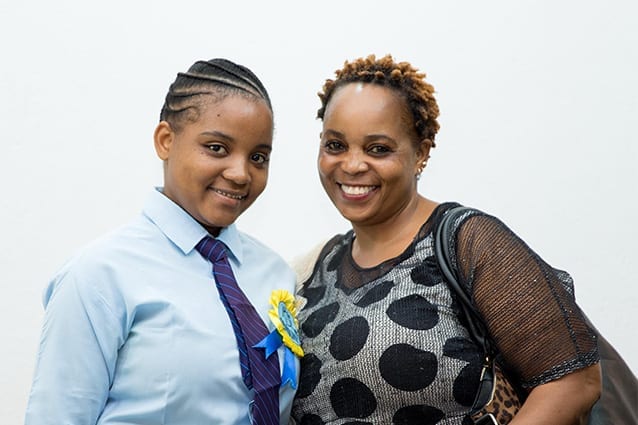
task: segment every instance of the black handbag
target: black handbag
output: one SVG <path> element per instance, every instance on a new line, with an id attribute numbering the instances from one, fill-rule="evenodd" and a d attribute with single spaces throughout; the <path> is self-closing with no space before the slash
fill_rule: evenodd
<path id="1" fill-rule="evenodd" d="M 468 330 L 475 341 L 483 348 L 486 360 L 478 392 L 470 413 L 472 419 L 476 425 L 496 424 L 501 425 L 507 424 L 514 416 L 507 416 L 512 412 L 517 412 L 524 399 L 524 394 L 517 392 L 515 383 L 499 370 L 499 366 L 494 360 L 497 356 L 497 350 L 490 340 L 487 330 L 480 316 L 472 304 L 470 296 L 458 282 L 456 272 L 450 260 L 448 240 L 452 237 L 453 224 L 465 214 L 474 210 L 468 207 L 460 206 L 447 211 L 436 230 L 434 241 L 435 256 L 447 282 L 456 294 L 468 324 Z M 621 356 L 601 334 L 583 313 L 588 324 L 596 334 L 602 372 L 602 390 L 600 398 L 594 405 L 589 416 L 588 425 L 638 425 L 638 380 Z M 507 395 L 511 395 L 510 403 L 514 403 L 515 408 L 503 413 L 501 407 L 494 404 L 508 402 Z M 507 385 L 515 390 L 510 393 L 504 392 L 499 402 L 498 395 L 500 385 Z"/>

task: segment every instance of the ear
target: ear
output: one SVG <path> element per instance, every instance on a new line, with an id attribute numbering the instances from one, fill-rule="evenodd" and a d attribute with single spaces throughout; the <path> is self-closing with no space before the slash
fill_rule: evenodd
<path id="1" fill-rule="evenodd" d="M 156 152 L 159 158 L 164 161 L 168 159 L 171 148 L 175 137 L 175 134 L 171 127 L 169 123 L 165 121 L 161 121 L 156 128 L 154 134 L 154 144 Z"/>
<path id="2" fill-rule="evenodd" d="M 430 156 L 429 155 L 430 150 L 433 144 L 431 140 L 427 139 L 424 139 L 420 141 L 416 151 L 416 164 L 417 170 L 422 170 Z"/>

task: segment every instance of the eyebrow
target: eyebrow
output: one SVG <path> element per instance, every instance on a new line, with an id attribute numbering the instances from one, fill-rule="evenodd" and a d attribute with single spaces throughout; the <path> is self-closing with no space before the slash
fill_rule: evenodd
<path id="1" fill-rule="evenodd" d="M 396 143 L 395 139 L 384 134 L 370 134 L 363 137 L 366 142 L 382 139 L 386 140 L 390 142 Z M 335 136 L 341 139 L 345 139 L 345 135 L 338 131 L 329 129 L 324 131 L 324 136 L 326 135 L 331 136 Z"/>
<path id="2" fill-rule="evenodd" d="M 345 138 L 345 136 L 343 133 L 333 130 L 327 129 L 329 130 L 324 130 L 323 133 L 324 136 L 327 135 L 335 136 L 341 138 Z"/>
<path id="3" fill-rule="evenodd" d="M 234 141 L 234 138 L 227 134 L 216 130 L 212 130 L 214 131 L 204 131 L 199 134 L 202 136 L 209 136 L 218 137 L 226 140 L 230 142 Z"/>
<path id="4" fill-rule="evenodd" d="M 211 136 L 223 139 L 230 143 L 234 143 L 237 141 L 233 137 L 223 132 L 218 131 L 214 130 L 212 131 L 204 131 L 199 134 L 202 136 Z M 270 144 L 263 143 L 257 145 L 255 148 L 268 150 L 270 153 L 272 150 L 272 145 Z"/>
<path id="5" fill-rule="evenodd" d="M 380 139 L 383 139 L 390 142 L 396 143 L 396 140 L 393 138 L 384 134 L 371 134 L 364 137 L 365 141 L 372 141 Z"/>

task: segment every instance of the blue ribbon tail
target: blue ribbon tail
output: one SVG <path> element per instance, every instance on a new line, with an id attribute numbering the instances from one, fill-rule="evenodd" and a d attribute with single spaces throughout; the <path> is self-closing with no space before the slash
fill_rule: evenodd
<path id="1" fill-rule="evenodd" d="M 277 330 L 274 330 L 263 339 L 253 346 L 255 348 L 265 348 L 265 357 L 267 358 L 275 352 L 276 352 L 279 347 L 283 344 L 283 341 Z"/>
<path id="2" fill-rule="evenodd" d="M 293 352 L 289 348 L 285 347 L 284 353 L 284 357 L 282 377 L 282 381 L 281 385 L 284 386 L 289 382 L 293 389 L 297 389 L 296 374 L 296 369 L 295 356 Z"/>

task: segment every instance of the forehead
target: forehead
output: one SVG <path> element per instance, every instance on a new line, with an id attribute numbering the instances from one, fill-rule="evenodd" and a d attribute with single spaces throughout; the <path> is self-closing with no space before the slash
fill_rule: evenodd
<path id="1" fill-rule="evenodd" d="M 347 110 L 358 110 L 370 112 L 377 112 L 382 111 L 386 113 L 394 111 L 398 113 L 403 113 L 407 108 L 405 101 L 396 90 L 385 86 L 369 83 L 354 82 L 342 86 L 336 89 L 326 107 L 326 115 L 332 110 L 338 109 L 341 113 Z"/>
<path id="2" fill-rule="evenodd" d="M 248 114 L 254 115 L 255 114 L 264 115 L 268 117 L 272 120 L 273 116 L 271 109 L 264 99 L 242 92 L 235 92 L 233 93 L 219 93 L 203 94 L 199 100 L 198 105 L 201 115 L 210 115 L 211 111 L 215 111 L 218 118 L 240 116 Z"/>
<path id="3" fill-rule="evenodd" d="M 216 98 L 208 102 L 204 101 L 200 104 L 197 119 L 185 126 L 185 131 L 198 133 L 202 132 L 217 133 L 223 133 L 234 139 L 257 139 L 261 143 L 271 143 L 274 128 L 272 112 L 266 102 L 260 98 L 230 95 L 222 99 Z"/>
<path id="4" fill-rule="evenodd" d="M 248 102 L 263 102 L 270 110 L 270 107 L 265 99 L 254 95 L 245 91 L 233 88 L 222 86 L 213 86 L 210 90 L 201 93 L 194 96 L 194 101 L 198 106 L 203 107 L 220 103 L 232 98 L 242 99 Z"/>
<path id="5" fill-rule="evenodd" d="M 375 125 L 387 125 L 392 124 L 405 127 L 407 117 L 409 116 L 407 104 L 397 91 L 391 88 L 375 84 L 355 82 L 338 87 L 327 104 L 323 122 L 325 126 L 337 123 L 344 126 L 354 123 L 360 123 L 368 127 Z"/>

